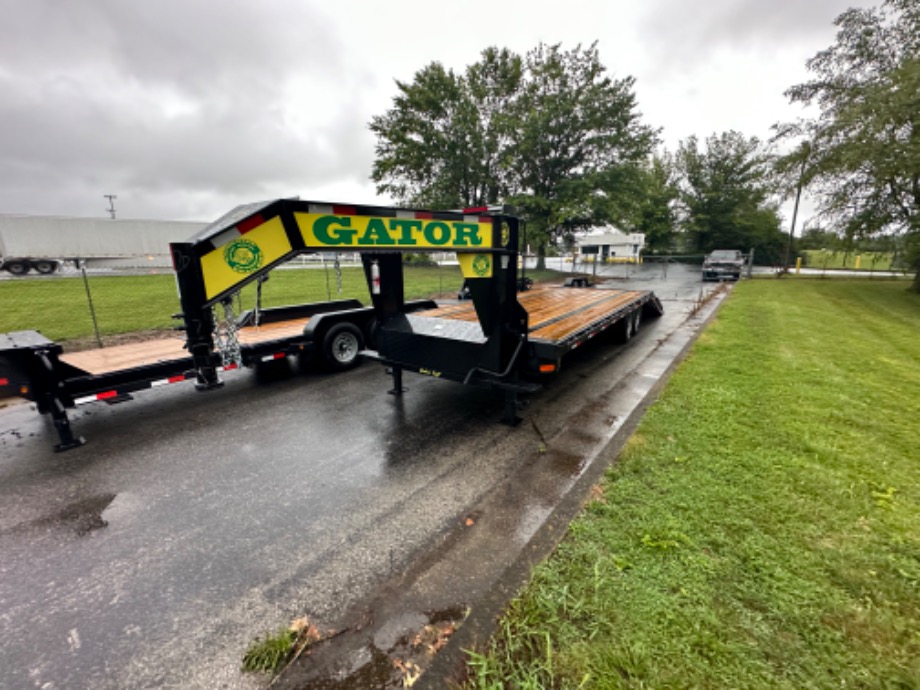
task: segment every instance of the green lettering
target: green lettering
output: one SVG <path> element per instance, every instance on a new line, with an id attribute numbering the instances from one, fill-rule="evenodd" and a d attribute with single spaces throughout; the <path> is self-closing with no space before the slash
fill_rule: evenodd
<path id="1" fill-rule="evenodd" d="M 368 223 L 367 228 L 363 235 L 358 240 L 358 245 L 394 245 L 395 241 L 390 236 L 383 220 L 378 218 L 371 218 Z"/>
<path id="2" fill-rule="evenodd" d="M 351 219 L 348 217 L 324 216 L 317 219 L 313 225 L 313 232 L 318 241 L 324 245 L 349 245 L 353 243 L 355 235 L 357 231 L 353 229 L 349 229 L 351 224 Z"/>
<path id="3" fill-rule="evenodd" d="M 470 223 L 455 223 L 454 226 L 456 231 L 455 246 L 480 246 L 482 243 L 482 238 L 478 236 L 478 225 Z"/>
<path id="4" fill-rule="evenodd" d="M 405 219 L 395 218 L 390 221 L 391 229 L 402 232 L 397 242 L 402 246 L 416 245 L 417 241 L 412 236 L 412 231 L 419 231 L 422 226 L 421 221 L 412 219 Z"/>
<path id="5" fill-rule="evenodd" d="M 443 245 L 449 242 L 451 235 L 451 229 L 445 222 L 434 221 L 425 225 L 423 230 L 424 236 L 427 242 L 432 245 Z"/>

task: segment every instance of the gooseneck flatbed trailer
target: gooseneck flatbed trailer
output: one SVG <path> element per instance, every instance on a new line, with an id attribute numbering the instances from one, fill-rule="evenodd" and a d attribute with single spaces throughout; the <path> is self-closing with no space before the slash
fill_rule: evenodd
<path id="1" fill-rule="evenodd" d="M 519 292 L 518 268 L 519 219 L 505 210 L 483 209 L 445 212 L 333 204 L 287 199 L 239 206 L 185 242 L 170 244 L 178 291 L 183 336 L 70 354 L 34 330 L 0 334 L 0 396 L 17 395 L 36 402 L 39 412 L 51 415 L 59 436 L 57 451 L 77 447 L 85 441 L 73 434 L 66 410 L 90 401 L 121 402 L 138 390 L 193 379 L 198 391 L 222 387 L 222 372 L 292 355 L 320 352 L 333 369 L 348 369 L 362 357 L 385 364 L 394 381 L 390 394 L 403 395 L 403 371 L 501 390 L 505 395 L 504 422 L 515 424 L 518 395 L 540 389 L 540 377 L 558 372 L 565 354 L 613 327 L 626 339 L 634 333 L 642 319 L 662 314 L 662 306 L 652 292 L 565 287 Z M 372 303 L 370 307 L 352 299 L 232 314 L 233 297 L 246 285 L 265 278 L 270 271 L 299 253 L 359 251 Z M 439 305 L 431 300 L 405 301 L 402 252 L 455 251 L 471 300 L 458 305 Z"/>

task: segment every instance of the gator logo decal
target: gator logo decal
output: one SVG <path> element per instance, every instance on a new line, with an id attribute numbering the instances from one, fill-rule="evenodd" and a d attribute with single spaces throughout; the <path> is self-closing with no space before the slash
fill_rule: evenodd
<path id="1" fill-rule="evenodd" d="M 472 272 L 478 277 L 488 277 L 491 273 L 491 265 L 490 256 L 483 254 L 476 254 L 472 263 Z"/>
<path id="2" fill-rule="evenodd" d="M 257 270 L 262 266 L 264 257 L 262 251 L 254 242 L 244 239 L 238 239 L 227 244 L 224 250 L 224 258 L 228 266 L 234 271 L 238 273 L 247 274 Z"/>

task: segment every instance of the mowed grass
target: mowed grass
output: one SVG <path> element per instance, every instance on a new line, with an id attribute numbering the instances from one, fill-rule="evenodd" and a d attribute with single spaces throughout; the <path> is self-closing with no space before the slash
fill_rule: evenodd
<path id="1" fill-rule="evenodd" d="M 920 688 L 920 296 L 906 292 L 906 281 L 743 281 L 736 289 L 666 387 L 551 559 L 536 569 L 527 590 L 511 604 L 489 651 L 469 657 L 472 688 Z"/>
<path id="2" fill-rule="evenodd" d="M 94 333 L 89 299 L 84 281 L 79 276 L 66 278 L 9 280 L 0 282 L 0 333 L 21 330 L 38 330 L 51 340 L 62 341 L 92 337 Z M 88 285 L 101 336 L 109 336 L 154 329 L 168 329 L 176 323 L 169 317 L 180 310 L 175 278 L 170 271 L 161 274 L 132 276 L 88 276 Z M 262 305 L 266 307 L 353 298 L 370 305 L 367 285 L 362 268 L 342 267 L 340 292 L 336 272 L 331 267 L 327 270 L 319 269 L 275 270 L 262 287 Z M 426 298 L 441 294 L 455 295 L 462 284 L 462 275 L 458 266 L 426 267 L 406 266 L 404 271 L 405 299 Z M 243 289 L 233 304 L 238 313 L 256 304 L 256 287 L 252 284 Z M 527 271 L 535 279 L 559 278 L 559 273 Z"/>
<path id="3" fill-rule="evenodd" d="M 891 252 L 853 251 L 847 252 L 840 250 L 833 251 L 823 250 L 804 250 L 799 253 L 804 257 L 803 264 L 811 268 L 841 269 L 871 271 L 873 270 L 886 271 L 894 268 L 895 255 Z"/>

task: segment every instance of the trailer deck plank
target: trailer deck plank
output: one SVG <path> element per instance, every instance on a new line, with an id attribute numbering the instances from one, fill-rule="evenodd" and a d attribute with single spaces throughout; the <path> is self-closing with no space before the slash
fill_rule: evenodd
<path id="1" fill-rule="evenodd" d="M 548 287 L 535 289 L 518 294 L 518 301 L 529 314 L 529 332 L 531 339 L 559 342 L 597 321 L 615 313 L 642 297 L 645 293 L 638 291 L 611 289 L 590 289 Z M 435 310 L 421 312 L 420 315 L 476 322 L 477 318 L 472 301 L 455 305 L 447 305 Z"/>
<path id="2" fill-rule="evenodd" d="M 93 375 L 99 375 L 186 358 L 190 356 L 183 346 L 185 341 L 180 338 L 163 338 L 108 347 L 92 350 L 61 354 L 59 360 Z"/>
<path id="3" fill-rule="evenodd" d="M 260 326 L 248 326 L 240 329 L 238 336 L 239 342 L 244 345 L 254 345 L 272 340 L 285 339 L 302 335 L 305 326 L 310 317 L 260 324 Z"/>
<path id="4" fill-rule="evenodd" d="M 184 349 L 184 338 L 175 337 L 157 339 L 64 354 L 59 357 L 61 361 L 93 375 L 99 375 L 189 358 L 189 353 Z M 287 339 L 301 335 L 308 318 L 294 319 L 241 328 L 238 333 L 238 339 L 241 345 L 255 345 L 270 341 Z"/>

